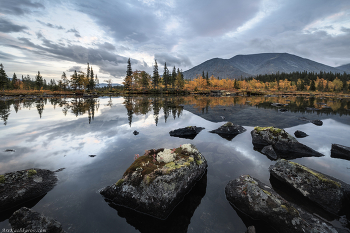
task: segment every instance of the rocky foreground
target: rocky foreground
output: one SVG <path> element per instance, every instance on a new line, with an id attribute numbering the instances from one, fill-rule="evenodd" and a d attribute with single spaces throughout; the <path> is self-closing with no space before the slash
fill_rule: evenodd
<path id="1" fill-rule="evenodd" d="M 185 144 L 177 148 L 169 149 L 147 150 L 144 155 L 137 158 L 125 172 L 122 178 L 112 185 L 104 188 L 99 192 L 108 200 L 118 205 L 124 206 L 143 213 L 162 219 L 166 219 L 175 207 L 191 189 L 194 185 L 202 176 L 205 172 L 207 167 L 207 162 L 203 155 L 191 144 Z"/>
<path id="2" fill-rule="evenodd" d="M 318 232 L 333 233 L 338 232 L 335 228 L 321 219 L 314 215 L 309 213 L 285 200 L 270 187 L 256 179 L 248 175 L 242 175 L 236 179 L 229 182 L 225 189 L 226 197 L 228 201 L 242 212 L 255 219 L 261 220 L 272 226 L 274 228 L 279 232 L 293 233 L 298 232 L 303 233 L 310 232 Z"/>
<path id="3" fill-rule="evenodd" d="M 37 197 L 41 196 L 45 194 L 49 191 L 56 185 L 57 179 L 55 172 L 48 170 L 32 168 L 32 169 L 17 171 L 0 175 L 0 209 L 5 210 L 11 208 L 20 204 L 31 200 Z"/>
<path id="4" fill-rule="evenodd" d="M 18 210 L 10 217 L 9 221 L 11 225 L 13 232 L 35 232 L 58 233 L 65 233 L 65 232 L 62 228 L 61 223 L 60 223 L 54 219 L 49 217 L 47 217 L 37 212 L 32 211 L 32 210 L 25 207 L 22 207 L 22 208 Z"/>
<path id="5" fill-rule="evenodd" d="M 319 172 L 315 171 L 300 164 L 282 159 L 276 162 L 276 164 L 270 167 L 269 170 L 271 175 L 292 188 L 314 203 L 315 203 L 327 211 L 331 213 L 339 215 L 345 206 L 346 207 L 350 202 L 350 186 L 347 184 L 335 178 Z"/>

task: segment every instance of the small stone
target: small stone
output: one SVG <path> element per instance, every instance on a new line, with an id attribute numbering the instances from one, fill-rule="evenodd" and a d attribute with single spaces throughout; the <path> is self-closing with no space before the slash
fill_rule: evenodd
<path id="1" fill-rule="evenodd" d="M 294 132 L 295 137 L 299 138 L 303 138 L 308 136 L 310 136 L 305 133 L 305 132 L 297 130 L 297 131 Z"/>

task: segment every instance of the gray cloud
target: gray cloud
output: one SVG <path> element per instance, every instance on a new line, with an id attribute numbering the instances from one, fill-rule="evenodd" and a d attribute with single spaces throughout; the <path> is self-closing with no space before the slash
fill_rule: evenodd
<path id="1" fill-rule="evenodd" d="M 75 29 L 70 29 L 65 32 L 70 32 L 74 33 L 76 37 L 81 37 L 79 32 Z"/>
<path id="2" fill-rule="evenodd" d="M 100 68 L 100 72 L 104 74 L 109 74 L 113 76 L 125 76 L 126 66 L 128 58 L 112 53 L 104 49 L 85 48 L 85 47 L 78 45 L 74 45 L 62 46 L 60 43 L 56 44 L 49 40 L 45 38 L 41 38 L 42 44 L 43 46 L 36 44 L 32 42 L 27 38 L 18 38 L 18 40 L 22 42 L 24 46 L 15 46 L 11 46 L 23 50 L 28 51 L 43 56 L 61 60 L 66 60 L 71 61 L 82 64 L 86 64 L 88 62 L 92 65 L 96 65 Z M 142 63 L 134 59 L 130 59 L 135 69 L 136 68 L 143 64 Z M 29 46 L 35 49 L 34 50 L 30 50 L 24 47 Z"/>
<path id="3" fill-rule="evenodd" d="M 13 32 L 21 32 L 27 29 L 29 29 L 25 26 L 23 26 L 17 25 L 3 18 L 0 18 L 0 32 L 10 33 Z"/>
<path id="4" fill-rule="evenodd" d="M 43 38 L 44 37 L 41 32 L 37 32 L 36 34 L 38 39 Z"/>
<path id="5" fill-rule="evenodd" d="M 44 5 L 38 2 L 33 2 L 29 0 L 1 0 L 1 3 L 0 12 L 5 14 L 18 15 L 22 15 L 27 14 L 32 12 L 32 10 L 41 9 L 45 9 Z"/>
<path id="6" fill-rule="evenodd" d="M 192 66 L 192 64 L 190 60 L 187 56 L 183 55 L 180 55 L 174 56 L 167 53 L 156 53 L 154 56 L 158 63 L 159 64 L 163 65 L 166 61 L 167 62 L 167 66 L 188 66 Z"/>
<path id="7" fill-rule="evenodd" d="M 82 67 L 80 66 L 74 66 L 72 67 L 65 71 L 69 72 L 80 71 L 82 70 Z"/>
<path id="8" fill-rule="evenodd" d="M 50 23 L 45 23 L 39 20 L 36 21 L 43 25 L 48 27 L 56 29 L 62 30 L 65 29 L 61 26 L 54 25 Z"/>
<path id="9" fill-rule="evenodd" d="M 106 42 L 102 44 L 98 44 L 98 46 L 99 48 L 111 51 L 112 49 L 112 51 L 116 49 L 116 48 L 113 44 Z"/>

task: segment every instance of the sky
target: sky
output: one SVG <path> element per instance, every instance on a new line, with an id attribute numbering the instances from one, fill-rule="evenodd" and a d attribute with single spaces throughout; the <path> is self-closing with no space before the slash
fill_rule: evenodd
<path id="1" fill-rule="evenodd" d="M 29 74 L 32 79 L 39 70 L 44 79 L 60 79 L 63 72 L 70 76 L 76 70 L 86 71 L 88 62 L 98 76 L 101 83 L 110 78 L 113 83 L 122 83 L 126 73 L 127 61 L 130 57 L 133 70 L 144 70 L 151 74 L 156 59 L 159 66 L 159 73 L 163 73 L 165 61 L 168 67 L 175 67 L 185 71 L 207 60 L 218 57 L 227 59 L 236 55 L 264 53 L 289 53 L 334 67 L 350 63 L 350 0 L 228 0 L 158 0 L 57 0 L 53 1 L 35 0 L 0 0 L 0 60 L 9 78 L 15 73 L 18 77 Z"/>

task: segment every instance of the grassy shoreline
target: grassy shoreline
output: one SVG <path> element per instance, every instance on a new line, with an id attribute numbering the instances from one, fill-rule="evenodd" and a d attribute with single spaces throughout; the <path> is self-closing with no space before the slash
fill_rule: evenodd
<path id="1" fill-rule="evenodd" d="M 234 96 L 267 95 L 274 95 L 297 96 L 313 96 L 346 97 L 350 97 L 350 93 L 332 92 L 324 92 L 296 91 L 292 92 L 288 91 L 264 91 L 242 90 L 229 91 L 223 90 L 214 90 L 190 91 L 192 92 L 186 90 L 182 91 L 170 90 L 167 91 L 163 90 L 148 90 L 140 91 L 136 90 L 132 91 L 125 91 L 113 90 L 109 91 L 105 90 L 102 91 L 98 90 L 93 92 L 73 91 L 72 90 L 66 91 L 37 90 L 36 90 L 7 90 L 3 91 L 0 91 L 0 96 L 5 97 L 18 97 L 35 96 L 39 97 L 62 96 L 70 96 L 74 97 L 87 96 L 93 96 L 128 95 L 214 95 L 220 92 L 219 96 Z"/>

